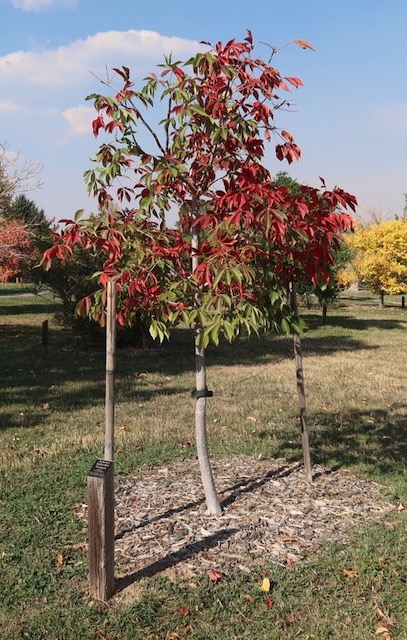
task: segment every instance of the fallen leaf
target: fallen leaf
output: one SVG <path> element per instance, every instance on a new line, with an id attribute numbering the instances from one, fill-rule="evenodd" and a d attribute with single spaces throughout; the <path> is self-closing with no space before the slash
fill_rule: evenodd
<path id="1" fill-rule="evenodd" d="M 346 577 L 351 578 L 356 578 L 358 577 L 358 573 L 356 571 L 352 570 L 344 569 L 343 572 Z"/>
<path id="2" fill-rule="evenodd" d="M 180 607 L 179 610 L 179 614 L 185 616 L 189 615 L 190 611 L 189 610 L 187 607 Z"/>
<path id="3" fill-rule="evenodd" d="M 211 581 L 216 582 L 223 579 L 225 577 L 224 576 L 220 571 L 212 569 L 208 570 L 208 576 Z"/>
<path id="4" fill-rule="evenodd" d="M 189 441 L 181 441 L 179 444 L 180 447 L 187 448 L 191 446 L 191 442 Z"/>
<path id="5" fill-rule="evenodd" d="M 243 598 L 250 602 L 251 602 L 255 599 L 249 594 L 243 594 L 242 597 Z"/>
<path id="6" fill-rule="evenodd" d="M 260 587 L 262 591 L 267 592 L 271 591 L 270 590 L 270 579 L 266 577 L 265 577 L 262 582 L 261 587 Z"/>
<path id="7" fill-rule="evenodd" d="M 42 405 L 42 409 L 44 410 L 48 410 L 50 406 L 49 403 L 45 403 L 43 404 Z"/>
<path id="8" fill-rule="evenodd" d="M 292 623 L 299 623 L 300 621 L 300 617 L 298 613 L 293 612 L 289 614 L 285 618 L 287 622 Z"/>
<path id="9" fill-rule="evenodd" d="M 375 635 L 383 635 L 383 640 L 391 640 L 391 636 L 389 631 L 386 627 L 380 626 L 376 629 Z"/>
<path id="10" fill-rule="evenodd" d="M 248 416 L 246 419 L 254 423 L 258 422 L 257 421 L 257 418 L 253 416 Z"/>
<path id="11" fill-rule="evenodd" d="M 268 596 L 266 599 L 266 605 L 268 609 L 272 609 L 274 605 L 274 601 Z"/>
<path id="12" fill-rule="evenodd" d="M 283 542 L 291 542 L 296 540 L 296 538 L 292 536 L 285 536 L 280 538 L 280 540 Z"/>
<path id="13" fill-rule="evenodd" d="M 65 563 L 66 557 L 62 554 L 58 554 L 56 560 L 58 565 L 61 566 Z"/>

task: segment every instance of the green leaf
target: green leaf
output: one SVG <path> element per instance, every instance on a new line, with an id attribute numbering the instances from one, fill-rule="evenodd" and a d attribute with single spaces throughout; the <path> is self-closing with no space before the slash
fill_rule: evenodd
<path id="1" fill-rule="evenodd" d="M 281 321 L 280 325 L 281 329 L 285 335 L 289 336 L 291 334 L 291 330 L 290 325 L 286 318 L 283 318 Z"/>
<path id="2" fill-rule="evenodd" d="M 208 114 L 204 108 L 199 105 L 195 104 L 191 104 L 190 107 L 191 110 L 194 111 L 200 115 L 204 117 L 210 118 L 209 114 Z"/>

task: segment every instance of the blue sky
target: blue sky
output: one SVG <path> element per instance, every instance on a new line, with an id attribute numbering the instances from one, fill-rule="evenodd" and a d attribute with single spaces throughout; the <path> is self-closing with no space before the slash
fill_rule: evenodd
<path id="1" fill-rule="evenodd" d="M 106 67 L 127 65 L 140 77 L 161 62 L 164 53 L 174 52 L 180 59 L 185 59 L 198 50 L 200 40 L 213 41 L 245 38 L 247 28 L 251 29 L 261 57 L 269 54 L 262 41 L 278 47 L 296 39 L 306 39 L 316 51 L 303 50 L 295 46 L 284 48 L 273 60 L 283 75 L 299 76 L 306 85 L 295 92 L 295 112 L 277 117 L 276 122 L 293 133 L 303 153 L 302 159 L 291 167 L 270 157 L 270 171 L 287 170 L 294 178 L 319 187 L 319 176 L 324 177 L 329 188 L 338 185 L 357 196 L 360 216 L 368 217 L 368 210 L 380 211 L 384 218 L 402 214 L 407 183 L 407 40 L 405 33 L 407 22 L 407 0 L 250 0 L 208 0 L 200 4 L 185 0 L 165 0 L 103 2 L 99 0 L 0 0 L 0 20 L 2 35 L 0 42 L 0 142 L 7 143 L 8 153 L 43 164 L 42 189 L 27 194 L 53 219 L 69 217 L 79 208 L 97 209 L 87 200 L 82 176 L 98 146 L 89 128 L 93 113 L 85 98 L 89 93 L 103 91 L 95 77 L 104 77 Z"/>

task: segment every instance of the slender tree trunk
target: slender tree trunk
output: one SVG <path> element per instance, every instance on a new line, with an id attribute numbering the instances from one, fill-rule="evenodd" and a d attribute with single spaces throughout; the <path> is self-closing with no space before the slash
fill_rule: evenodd
<path id="1" fill-rule="evenodd" d="M 385 305 L 384 304 L 384 298 L 385 294 L 384 291 L 381 291 L 380 294 L 380 301 L 379 305 L 382 309 Z"/>
<path id="2" fill-rule="evenodd" d="M 205 354 L 205 349 L 199 342 L 200 329 L 197 329 L 195 339 L 196 390 L 195 421 L 195 432 L 197 452 L 204 491 L 206 500 L 207 510 L 209 514 L 219 516 L 223 512 L 217 495 L 209 457 L 206 426 L 206 405 L 207 399 L 205 395 L 207 392 L 206 377 Z"/>
<path id="3" fill-rule="evenodd" d="M 206 378 L 205 349 L 200 341 L 200 337 L 202 329 L 199 325 L 195 327 L 195 353 L 196 387 L 195 424 L 195 433 L 197 452 L 201 475 L 208 513 L 217 516 L 221 515 L 222 509 L 217 494 L 211 467 L 207 441 L 206 418 L 207 387 Z M 199 232 L 194 228 L 192 232 L 192 271 L 194 272 L 199 263 L 197 252 L 199 245 Z M 193 203 L 193 214 L 196 215 L 196 203 Z M 199 295 L 196 298 L 196 304 L 199 308 Z"/>
<path id="4" fill-rule="evenodd" d="M 296 369 L 297 391 L 300 413 L 300 422 L 302 438 L 302 444 L 304 467 L 306 479 L 309 484 L 312 484 L 312 468 L 310 452 L 309 436 L 306 413 L 306 401 L 302 351 L 301 338 L 297 332 L 294 332 L 293 337 Z M 292 315 L 298 315 L 298 307 L 296 286 L 293 281 L 290 286 L 290 298 Z"/>
<path id="5" fill-rule="evenodd" d="M 402 295 L 401 300 L 401 305 L 402 309 L 405 309 L 405 297 L 406 296 Z"/>

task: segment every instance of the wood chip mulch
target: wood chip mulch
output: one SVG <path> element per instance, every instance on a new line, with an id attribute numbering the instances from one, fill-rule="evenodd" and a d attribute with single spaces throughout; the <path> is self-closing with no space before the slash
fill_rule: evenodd
<path id="1" fill-rule="evenodd" d="M 116 492 L 116 535 L 115 548 L 116 572 L 122 589 L 141 578 L 164 572 L 173 579 L 192 579 L 212 569 L 226 574 L 234 569 L 249 572 L 257 565 L 273 561 L 290 567 L 315 553 L 323 541 L 349 541 L 356 526 L 371 521 L 384 521 L 387 515 L 398 508 L 385 499 L 380 485 L 360 479 L 345 470 L 331 470 L 318 465 L 313 467 L 314 481 L 312 488 L 306 485 L 301 465 L 280 459 L 254 460 L 247 457 L 237 456 L 213 462 L 214 475 L 224 514 L 219 518 L 207 515 L 197 459 L 178 460 L 163 468 L 156 468 L 139 477 L 128 477 L 119 480 Z"/>

